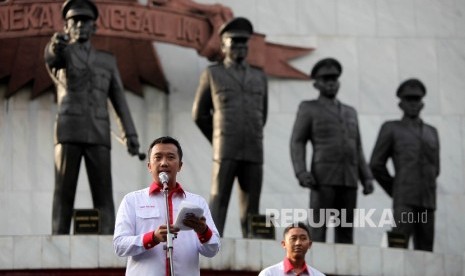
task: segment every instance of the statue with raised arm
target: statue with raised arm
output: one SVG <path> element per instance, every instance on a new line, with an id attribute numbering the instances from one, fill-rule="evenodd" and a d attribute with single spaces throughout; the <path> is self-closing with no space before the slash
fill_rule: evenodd
<path id="1" fill-rule="evenodd" d="M 99 210 L 101 222 L 100 234 L 113 234 L 115 215 L 112 188 L 111 165 L 111 134 L 108 101 L 110 101 L 116 113 L 130 155 L 137 155 L 139 151 L 138 136 L 125 97 L 122 83 L 114 56 L 109 53 L 96 50 L 91 44 L 90 39 L 96 30 L 96 20 L 99 14 L 97 7 L 92 0 L 67 0 L 62 7 L 62 15 L 65 22 L 64 33 L 55 33 L 45 49 L 45 57 L 46 65 L 55 84 L 57 92 L 58 112 L 55 125 L 55 188 L 53 200 L 52 223 L 52 234 L 69 234 L 81 160 L 84 159 L 91 191 L 94 208 Z"/>

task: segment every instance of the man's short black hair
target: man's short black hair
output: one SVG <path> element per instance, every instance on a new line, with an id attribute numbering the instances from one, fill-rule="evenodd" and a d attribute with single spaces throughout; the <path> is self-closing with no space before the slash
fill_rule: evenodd
<path id="1" fill-rule="evenodd" d="M 304 222 L 295 222 L 286 227 L 283 234 L 283 237 L 284 239 L 286 235 L 291 229 L 295 228 L 299 228 L 304 229 L 307 233 L 310 240 L 312 240 L 309 228 L 308 227 Z"/>
<path id="2" fill-rule="evenodd" d="M 164 136 L 156 139 L 150 144 L 148 151 L 148 155 L 149 159 L 150 159 L 152 148 L 157 144 L 174 144 L 177 148 L 180 161 L 182 161 L 183 153 L 182 149 L 179 142 L 174 138 L 169 136 Z"/>

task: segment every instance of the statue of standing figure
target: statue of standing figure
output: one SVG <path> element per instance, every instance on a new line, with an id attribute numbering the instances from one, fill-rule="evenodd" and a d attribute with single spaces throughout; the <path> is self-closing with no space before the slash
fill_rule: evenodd
<path id="1" fill-rule="evenodd" d="M 249 237 L 248 217 L 259 213 L 259 204 L 263 175 L 263 130 L 267 116 L 267 79 L 265 73 L 260 69 L 249 65 L 246 61 L 248 50 L 248 41 L 253 32 L 252 24 L 245 18 L 240 17 L 232 19 L 220 28 L 221 48 L 225 58 L 223 62 L 208 67 L 202 74 L 193 105 L 193 119 L 204 135 L 213 146 L 213 170 L 210 203 L 213 218 L 221 236 L 223 235 L 228 206 L 234 181 L 237 176 L 240 187 L 239 193 L 240 201 L 240 216 L 243 238 Z"/>
<path id="2" fill-rule="evenodd" d="M 65 22 L 65 33 L 55 33 L 46 47 L 44 56 L 49 73 L 55 84 L 57 92 L 58 112 L 55 125 L 55 188 L 53 201 L 52 222 L 52 234 L 69 234 L 80 166 L 82 157 L 84 158 L 92 195 L 94 208 L 99 210 L 101 223 L 100 234 L 112 234 L 114 230 L 115 215 L 112 188 L 111 167 L 111 136 L 110 121 L 108 109 L 108 100 L 110 100 L 118 118 L 128 150 L 131 155 L 139 155 L 139 145 L 137 133 L 125 98 L 123 86 L 114 56 L 109 53 L 94 49 L 89 40 L 96 30 L 96 22 L 99 12 L 93 1 L 89 0 L 67 0 L 62 7 L 62 15 Z"/>
<path id="3" fill-rule="evenodd" d="M 404 113 L 402 120 L 384 122 L 381 128 L 371 158 L 370 165 L 376 180 L 393 200 L 393 214 L 396 225 L 391 232 L 402 234 L 406 239 L 408 245 L 409 238 L 413 236 L 414 249 L 418 250 L 433 251 L 434 239 L 434 227 L 436 203 L 436 180 L 439 175 L 440 168 L 439 147 L 439 137 L 436 128 L 425 123 L 420 117 L 420 112 L 424 106 L 422 99 L 426 94 L 426 87 L 419 79 L 409 79 L 400 84 L 397 90 L 397 95 L 400 99 L 399 107 Z M 393 176 L 388 172 L 387 163 L 388 159 L 392 159 L 394 165 L 395 175 Z"/>
<path id="4" fill-rule="evenodd" d="M 299 183 L 303 187 L 311 189 L 310 200 L 311 217 L 309 222 L 313 240 L 319 242 L 326 242 L 326 236 L 327 224 L 330 218 L 327 210 L 334 210 L 339 212 L 339 217 L 345 216 L 345 221 L 353 225 L 354 219 L 354 211 L 356 207 L 358 180 L 363 186 L 363 193 L 367 195 L 373 192 L 373 177 L 364 156 L 359 128 L 357 112 L 353 107 L 341 103 L 336 97 L 340 87 L 339 78 L 342 72 L 342 65 L 335 58 L 326 58 L 317 62 L 313 68 L 310 76 L 314 81 L 314 86 L 320 93 L 318 99 L 300 102 L 292 133 L 290 144 L 290 150 L 294 171 Z M 353 243 L 353 227 L 339 224 L 335 228 L 335 243 Z M 306 163 L 306 147 L 308 142 L 312 144 L 313 150 L 311 165 L 308 167 Z"/>

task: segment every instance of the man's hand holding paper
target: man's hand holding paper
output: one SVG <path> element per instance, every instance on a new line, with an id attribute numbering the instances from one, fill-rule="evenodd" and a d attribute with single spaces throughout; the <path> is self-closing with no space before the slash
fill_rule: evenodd
<path id="1" fill-rule="evenodd" d="M 182 230 L 193 230 L 200 234 L 204 232 L 207 228 L 205 216 L 204 218 L 203 214 L 203 209 L 196 205 L 185 201 L 183 201 L 179 206 L 179 211 L 176 218 L 174 226 Z"/>
<path id="2" fill-rule="evenodd" d="M 192 228 L 196 233 L 200 234 L 205 233 L 205 232 L 207 229 L 206 220 L 204 216 L 198 217 L 194 215 L 196 214 L 191 213 L 187 213 L 183 221 L 183 224 L 188 227 Z"/>

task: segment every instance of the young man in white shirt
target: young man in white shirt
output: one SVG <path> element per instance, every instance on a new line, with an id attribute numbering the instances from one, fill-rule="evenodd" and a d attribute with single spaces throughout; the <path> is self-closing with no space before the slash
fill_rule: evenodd
<path id="1" fill-rule="evenodd" d="M 306 264 L 305 257 L 307 251 L 311 248 L 312 242 L 309 230 L 303 222 L 297 222 L 285 228 L 283 238 L 285 238 L 281 242 L 282 247 L 286 250 L 286 256 L 283 261 L 266 268 L 260 272 L 259 276 L 272 276 L 295 275 L 301 276 L 305 275 L 318 276 L 325 276 L 325 274 Z"/>
<path id="2" fill-rule="evenodd" d="M 163 193 L 163 186 L 159 178 L 159 173 L 164 172 L 169 176 L 168 184 L 168 203 L 170 207 L 169 221 L 170 225 L 170 231 L 177 236 L 173 241 L 173 267 L 176 275 L 200 275 L 199 254 L 209 257 L 213 257 L 218 253 L 220 246 L 220 238 L 216 227 L 212 219 L 210 211 L 205 199 L 198 195 L 184 191 L 183 187 L 176 180 L 176 176 L 182 167 L 182 150 L 178 141 L 171 137 L 160 137 L 151 143 L 148 153 L 149 158 L 148 169 L 152 176 L 154 182 L 147 188 L 129 193 L 123 198 L 117 214 L 113 241 L 116 254 L 121 257 L 128 257 L 126 275 L 169 275 L 170 269 L 167 263 L 167 253 L 162 243 L 167 241 L 166 209 L 165 199 Z M 203 217 L 197 217 L 191 214 L 185 217 L 183 221 L 184 225 L 189 227 L 193 230 L 182 231 L 173 225 L 175 216 L 179 211 L 179 205 L 184 201 L 200 206 L 203 210 Z"/>

